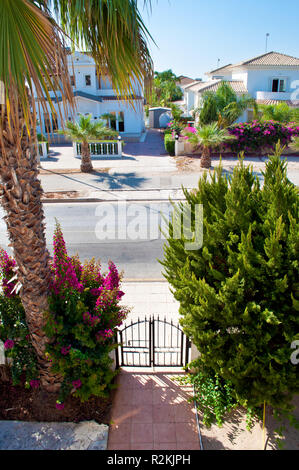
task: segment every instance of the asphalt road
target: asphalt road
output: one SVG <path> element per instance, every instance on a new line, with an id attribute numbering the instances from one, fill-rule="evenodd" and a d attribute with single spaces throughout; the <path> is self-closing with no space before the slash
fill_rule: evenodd
<path id="1" fill-rule="evenodd" d="M 123 272 L 125 279 L 163 279 L 162 272 L 163 268 L 157 260 L 163 258 L 163 245 L 165 241 L 161 235 L 159 225 L 163 224 L 161 217 L 161 211 L 166 217 L 170 210 L 170 204 L 166 202 L 144 202 L 135 204 L 113 203 L 82 203 L 44 204 L 46 220 L 46 234 L 48 249 L 52 254 L 52 240 L 56 217 L 62 227 L 69 255 L 78 253 L 82 261 L 94 257 L 101 260 L 104 271 L 110 258 Z M 9 252 L 7 232 L 1 208 L 0 213 L 0 245 Z"/>

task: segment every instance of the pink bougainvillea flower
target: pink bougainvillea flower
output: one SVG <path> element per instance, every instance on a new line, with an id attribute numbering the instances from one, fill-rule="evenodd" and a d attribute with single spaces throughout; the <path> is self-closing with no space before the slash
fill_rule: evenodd
<path id="1" fill-rule="evenodd" d="M 70 345 L 66 347 L 62 347 L 61 350 L 61 354 L 65 355 L 69 354 L 71 347 L 71 345 Z"/>
<path id="2" fill-rule="evenodd" d="M 39 380 L 35 379 L 32 379 L 30 382 L 31 389 L 32 388 L 39 388 L 40 382 L 39 384 Z"/>
<path id="3" fill-rule="evenodd" d="M 73 381 L 72 380 L 72 384 L 75 389 L 77 389 L 81 387 L 82 385 L 82 383 L 80 379 L 77 380 Z"/>
<path id="4" fill-rule="evenodd" d="M 7 339 L 4 344 L 4 348 L 7 350 L 12 349 L 14 346 L 14 341 L 9 339 Z"/>
<path id="5" fill-rule="evenodd" d="M 60 410 L 64 409 L 65 406 L 63 402 L 57 401 L 56 402 L 56 409 Z"/>

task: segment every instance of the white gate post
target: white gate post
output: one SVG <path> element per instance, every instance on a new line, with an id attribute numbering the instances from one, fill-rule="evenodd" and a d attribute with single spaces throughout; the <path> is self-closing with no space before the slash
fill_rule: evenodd
<path id="1" fill-rule="evenodd" d="M 73 142 L 73 151 L 74 157 L 77 157 L 78 156 L 77 151 L 77 142 Z"/>
<path id="2" fill-rule="evenodd" d="M 118 138 L 118 155 L 122 157 L 122 140 L 120 135 Z"/>
<path id="3" fill-rule="evenodd" d="M 185 151 L 185 143 L 184 141 L 180 141 L 179 138 L 176 138 L 175 141 L 175 156 L 177 156 L 184 155 Z"/>

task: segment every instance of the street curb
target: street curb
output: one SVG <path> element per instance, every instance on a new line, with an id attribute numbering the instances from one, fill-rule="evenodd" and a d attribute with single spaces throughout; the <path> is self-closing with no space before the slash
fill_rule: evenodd
<path id="1" fill-rule="evenodd" d="M 107 202 L 111 203 L 115 202 L 124 201 L 124 199 L 111 199 L 89 198 L 80 198 L 70 199 L 72 198 L 66 199 L 56 199 L 52 198 L 50 199 L 42 199 L 41 202 L 44 203 L 86 203 Z M 169 202 L 169 198 L 161 199 L 125 199 L 126 202 Z M 181 201 L 185 201 L 185 198 L 171 198 L 171 201 L 177 202 Z"/>
<path id="2" fill-rule="evenodd" d="M 157 279 L 133 279 L 127 278 L 129 279 L 122 279 L 121 283 L 163 283 L 168 283 L 168 282 L 165 278 Z"/>

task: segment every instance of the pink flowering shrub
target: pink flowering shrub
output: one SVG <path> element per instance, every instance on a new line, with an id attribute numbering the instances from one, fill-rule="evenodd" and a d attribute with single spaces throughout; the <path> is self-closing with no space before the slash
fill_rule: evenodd
<path id="1" fill-rule="evenodd" d="M 224 143 L 223 145 L 227 150 L 238 153 L 242 151 L 248 152 L 271 151 L 274 149 L 279 140 L 282 145 L 288 145 L 291 141 L 293 137 L 299 136 L 299 127 L 295 125 L 291 125 L 287 126 L 273 121 L 260 122 L 255 120 L 250 122 L 236 124 L 228 129 L 229 133 L 237 138 L 229 143 Z"/>
<path id="2" fill-rule="evenodd" d="M 51 362 L 53 371 L 62 376 L 62 384 L 56 408 L 62 409 L 66 395 L 73 394 L 83 401 L 93 395 L 106 397 L 112 387 L 112 380 L 115 375 L 110 354 L 115 347 L 114 340 L 116 328 L 120 326 L 127 315 L 128 310 L 118 304 L 124 294 L 120 289 L 121 278 L 115 265 L 110 261 L 108 273 L 101 273 L 101 266 L 93 259 L 82 264 L 77 256 L 69 258 L 60 226 L 57 223 L 54 235 L 54 254 L 51 267 L 52 279 L 49 288 L 49 310 L 45 314 L 45 332 L 50 340 L 45 357 Z M 13 358 L 12 373 L 14 385 L 19 383 L 22 372 L 26 374 L 26 387 L 39 388 L 39 378 L 36 357 L 31 341 L 23 307 L 19 296 L 15 290 L 14 270 L 16 263 L 5 251 L 0 249 L 0 267 L 2 291 L 0 295 L 0 339 L 4 342 L 5 356 Z"/>
<path id="3" fill-rule="evenodd" d="M 0 304 L 0 339 L 4 344 L 4 351 L 6 357 L 13 359 L 11 370 L 13 384 L 16 385 L 20 383 L 20 379 L 23 371 L 25 374 L 26 387 L 32 387 L 36 388 L 36 380 L 38 376 L 36 356 L 30 340 L 29 333 L 25 317 L 25 313 L 19 296 L 16 292 L 15 268 L 16 264 L 15 260 L 4 250 L 0 248 L 0 275 L 1 281 Z"/>
<path id="4" fill-rule="evenodd" d="M 114 337 L 116 328 L 120 326 L 127 315 L 127 309 L 118 304 L 124 294 L 120 289 L 120 276 L 114 263 L 110 262 L 107 275 L 102 274 L 100 265 L 93 259 L 81 265 L 77 257 L 69 257 L 60 227 L 57 224 L 54 236 L 53 278 L 51 285 L 51 295 L 49 299 L 49 309 L 45 331 L 51 342 L 47 349 L 48 358 L 51 362 L 53 371 L 61 375 L 63 379 L 59 400 L 62 404 L 67 395 L 71 393 L 83 400 L 87 400 L 91 395 L 106 396 L 111 388 L 115 373 L 112 369 L 112 360 L 109 355 L 115 347 Z"/>

